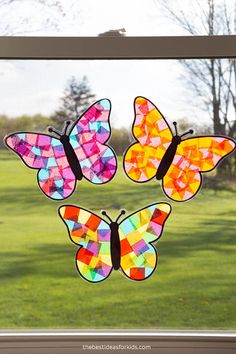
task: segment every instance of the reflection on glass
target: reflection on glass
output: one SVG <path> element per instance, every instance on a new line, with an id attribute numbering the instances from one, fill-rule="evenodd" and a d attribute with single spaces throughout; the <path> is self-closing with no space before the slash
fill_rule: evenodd
<path id="1" fill-rule="evenodd" d="M 128 1 L 124 0 L 117 1 L 101 0 L 99 2 L 95 0 L 69 0 L 65 1 L 61 0 L 38 1 L 34 0 L 30 1 L 25 0 L 19 1 L 15 0 L 11 1 L 0 1 L 0 15 L 1 19 L 0 30 L 0 35 L 45 36 L 96 36 L 107 31 L 125 28 L 127 36 L 165 36 L 188 35 L 208 35 L 235 34 L 234 26 L 235 4 L 233 0 L 193 0 L 190 5 L 188 0 L 132 0 Z"/>
<path id="2" fill-rule="evenodd" d="M 0 157 L 0 198 L 1 210 L 0 223 L 1 261 L 0 274 L 1 288 L 0 325 L 1 329 L 38 328 L 73 328 L 206 329 L 236 329 L 235 304 L 235 252 L 236 210 L 235 153 L 229 160 L 229 164 L 220 166 L 219 170 L 204 179 L 203 188 L 193 200 L 182 204 L 171 202 L 173 210 L 163 236 L 157 244 L 160 262 L 154 275 L 143 283 L 135 283 L 122 277 L 114 271 L 106 282 L 95 285 L 87 283 L 77 275 L 74 258 L 78 248 L 71 243 L 57 214 L 57 209 L 61 204 L 46 199 L 38 190 L 36 183 L 36 171 L 27 169 L 12 152 L 8 151 L 1 142 Z M 82 85 L 88 94 L 95 95 L 94 99 L 109 98 L 112 103 L 111 121 L 112 137 L 109 143 L 117 152 L 119 165 L 117 174 L 110 183 L 100 187 L 81 181 L 73 196 L 68 200 L 68 204 L 77 204 L 100 215 L 100 209 L 105 209 L 113 219 L 121 209 L 126 209 L 129 213 L 153 202 L 167 201 L 156 181 L 141 185 L 128 180 L 122 168 L 122 153 L 131 141 L 131 126 L 134 118 L 133 99 L 139 95 L 145 96 L 155 103 L 171 125 L 175 119 L 180 123 L 178 129 L 184 132 L 190 128 L 196 129 L 196 133 L 211 134 L 221 129 L 235 138 L 234 83 L 234 60 L 223 59 L 214 61 L 214 72 L 208 71 L 211 61 L 186 61 L 183 65 L 174 60 L 144 61 L 0 61 L 0 114 L 1 140 L 6 133 L 24 130 L 45 132 L 48 125 L 57 123 L 61 129 L 61 115 L 77 116 L 72 107 L 65 104 L 75 102 L 70 90 L 71 86 L 78 89 Z M 212 88 L 213 77 L 217 82 L 214 98 Z M 204 75 L 196 77 L 201 68 Z M 65 113 L 65 106 L 70 109 Z"/>

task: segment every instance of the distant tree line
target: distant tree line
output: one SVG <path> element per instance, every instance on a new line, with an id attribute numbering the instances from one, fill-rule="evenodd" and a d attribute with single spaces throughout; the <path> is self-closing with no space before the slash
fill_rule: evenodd
<path id="1" fill-rule="evenodd" d="M 24 115 L 17 117 L 11 118 L 5 115 L 0 115 L 0 148 L 4 148 L 5 146 L 3 139 L 5 136 L 11 133 L 15 132 L 26 131 L 45 132 L 46 127 L 52 124 L 52 119 L 49 117 L 40 114 L 36 114 L 31 116 L 29 115 Z"/>
<path id="2" fill-rule="evenodd" d="M 0 148 L 6 148 L 3 139 L 8 134 L 19 131 L 32 131 L 46 133 L 49 126 L 53 126 L 61 130 L 64 121 L 69 120 L 75 121 L 95 100 L 95 96 L 91 91 L 86 77 L 83 77 L 82 80 L 71 77 L 68 81 L 63 94 L 60 100 L 59 108 L 50 116 L 45 116 L 41 114 L 29 115 L 24 115 L 12 118 L 5 115 L 0 115 Z M 117 155 L 122 155 L 130 143 L 131 141 L 130 132 L 125 128 L 113 128 L 111 134 L 109 144 L 115 151 Z"/>
<path id="3" fill-rule="evenodd" d="M 3 140 L 5 135 L 18 131 L 24 131 L 47 132 L 47 127 L 52 125 L 61 131 L 64 121 L 68 120 L 75 121 L 91 104 L 95 102 L 96 99 L 89 86 L 87 78 L 83 76 L 82 80 L 71 77 L 67 83 L 63 94 L 60 100 L 59 108 L 50 116 L 45 116 L 41 114 L 36 114 L 31 116 L 25 115 L 13 118 L 8 117 L 5 115 L 0 115 L 0 149 L 5 147 Z M 109 144 L 115 151 L 117 155 L 122 155 L 133 140 L 131 129 L 128 129 L 124 128 L 113 128 L 110 136 Z M 207 123 L 197 122 L 194 125 L 193 122 L 189 122 L 186 118 L 183 118 L 178 121 L 179 128 L 179 132 L 186 132 L 190 127 L 194 129 L 196 135 L 205 135 L 215 133 L 215 129 L 211 122 Z M 224 163 L 223 173 L 225 177 L 235 176 L 235 156 L 231 156 L 225 164 Z"/>
<path id="4" fill-rule="evenodd" d="M 18 131 L 26 131 L 47 133 L 47 127 L 53 125 L 54 121 L 53 121 L 52 117 L 48 117 L 40 114 L 36 114 L 31 116 L 25 115 L 13 118 L 10 118 L 5 115 L 0 115 L 0 149 L 6 148 L 3 140 L 5 136 L 11 133 Z M 131 140 L 130 136 L 130 132 L 125 128 L 113 128 L 111 133 L 111 137 L 109 143 L 115 151 L 117 155 L 122 155 L 130 143 Z"/>
<path id="5" fill-rule="evenodd" d="M 54 113 L 50 116 L 46 116 L 41 114 L 29 115 L 24 115 L 17 117 L 11 118 L 5 115 L 0 115 L 0 148 L 5 148 L 5 145 L 3 141 L 4 137 L 9 134 L 14 132 L 25 131 L 48 133 L 47 127 L 52 126 L 56 126 L 59 130 L 63 127 L 63 122 L 68 118 L 64 113 L 64 120 L 56 121 L 55 118 L 57 113 Z M 131 143 L 133 140 L 131 130 L 124 127 L 120 128 L 112 128 L 111 135 L 109 143 L 118 155 L 122 155 L 126 149 Z M 187 119 L 182 118 L 178 122 L 180 132 L 188 131 L 189 127 L 193 128 L 196 134 L 212 134 L 212 131 L 210 125 L 201 125 L 190 123 Z M 84 105 L 84 111 L 89 106 Z M 82 111 L 79 113 L 82 114 Z M 62 112 L 60 109 L 60 113 Z M 60 117 L 61 120 L 61 114 Z"/>

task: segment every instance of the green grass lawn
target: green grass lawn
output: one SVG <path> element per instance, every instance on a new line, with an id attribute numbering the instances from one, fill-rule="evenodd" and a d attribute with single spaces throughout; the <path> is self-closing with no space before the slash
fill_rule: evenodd
<path id="1" fill-rule="evenodd" d="M 19 159 L 11 153 L 1 152 L 0 159 L 0 202 L 1 206 L 0 221 L 0 325 L 1 329 L 44 328 L 83 328 L 176 329 L 236 329 L 236 193 L 228 191 L 214 191 L 202 189 L 196 198 L 186 203 L 172 203 L 173 211 L 165 226 L 164 234 L 157 245 L 159 256 L 159 264 L 154 274 L 147 281 L 137 282 L 129 280 L 118 271 L 114 271 L 106 281 L 98 284 L 91 284 L 80 278 L 75 268 L 74 258 L 77 248 L 70 242 L 65 226 L 57 214 L 57 209 L 63 202 L 50 201 L 40 192 L 36 182 L 36 171 L 26 168 Z M 76 193 L 64 203 L 73 203 L 90 209 L 97 213 L 102 209 L 106 209 L 113 216 L 117 215 L 120 208 L 126 208 L 129 213 L 148 204 L 166 200 L 157 181 L 141 185 L 133 183 L 124 175 L 121 162 L 116 176 L 111 182 L 103 186 L 94 186 L 86 181 L 78 184 Z"/>

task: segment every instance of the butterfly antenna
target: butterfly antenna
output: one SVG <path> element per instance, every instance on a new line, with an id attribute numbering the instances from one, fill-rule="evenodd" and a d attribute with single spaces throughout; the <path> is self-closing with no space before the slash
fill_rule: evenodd
<path id="1" fill-rule="evenodd" d="M 181 135 L 180 137 L 182 137 L 189 134 L 193 134 L 194 132 L 191 128 L 190 130 Z"/>
<path id="2" fill-rule="evenodd" d="M 71 120 L 67 120 L 65 123 L 63 130 L 65 136 L 66 134 L 67 136 L 67 132 L 68 128 L 72 122 Z"/>
<path id="3" fill-rule="evenodd" d="M 48 131 L 51 133 L 54 133 L 60 137 L 61 137 L 61 132 L 59 132 L 56 128 L 50 127 L 48 127 Z"/>
<path id="4" fill-rule="evenodd" d="M 177 126 L 177 122 L 175 120 L 173 123 L 175 130 L 175 135 L 178 136 Z"/>
<path id="5" fill-rule="evenodd" d="M 103 210 L 102 209 L 101 214 L 107 217 L 110 222 L 114 222 L 112 220 L 105 210 Z"/>
<path id="6" fill-rule="evenodd" d="M 118 221 L 122 215 L 123 215 L 127 212 L 125 210 L 121 210 L 120 213 L 115 221 L 115 222 L 119 222 Z"/>

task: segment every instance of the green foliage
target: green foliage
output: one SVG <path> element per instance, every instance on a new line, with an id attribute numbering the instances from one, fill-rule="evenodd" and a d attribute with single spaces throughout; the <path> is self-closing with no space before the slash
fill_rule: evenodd
<path id="1" fill-rule="evenodd" d="M 5 143 L 4 145 L 3 138 L 7 135 L 19 131 L 47 132 L 47 127 L 51 125 L 55 125 L 53 120 L 49 117 L 45 117 L 39 114 L 32 116 L 24 115 L 19 117 L 13 118 L 9 118 L 5 115 L 0 116 L 0 149 L 5 147 Z M 125 128 L 113 128 L 111 138 L 109 144 L 115 151 L 117 155 L 122 155 L 130 143 L 131 139 L 129 131 Z M 60 130 L 62 126 L 60 123 Z"/>
<path id="2" fill-rule="evenodd" d="M 95 95 L 91 93 L 90 87 L 89 87 L 87 78 L 85 75 L 81 81 L 72 76 L 68 81 L 63 95 L 61 99 L 61 106 L 52 116 L 53 121 L 57 124 L 58 128 L 66 120 L 71 120 L 73 121 L 79 117 L 94 101 Z"/>
<path id="3" fill-rule="evenodd" d="M 4 137 L 9 134 L 12 133 L 19 131 L 45 132 L 48 126 L 51 125 L 52 121 L 49 117 L 44 116 L 40 114 L 36 114 L 32 116 L 27 115 L 23 115 L 19 117 L 14 118 L 10 118 L 4 115 L 0 115 L 0 148 L 4 148 L 5 146 L 3 140 Z"/>
<path id="4" fill-rule="evenodd" d="M 127 128 L 113 128 L 112 130 L 111 137 L 109 141 L 109 145 L 114 149 L 117 155 L 122 155 L 130 144 L 132 140 L 132 136 L 131 138 L 130 133 Z"/>
<path id="5" fill-rule="evenodd" d="M 18 158 L 8 151 L 2 151 L 0 157 L 0 205 L 1 209 L 0 224 L 1 259 L 0 276 L 1 285 L 0 292 L 0 325 L 1 329 L 40 328 L 68 328 L 72 329 L 91 328 L 181 329 L 236 329 L 236 313 L 235 309 L 236 297 L 236 267 L 235 256 L 236 248 L 235 237 L 236 193 L 228 191 L 201 190 L 197 197 L 186 203 L 172 203 L 173 211 L 166 224 L 164 233 L 157 245 L 159 256 L 158 268 L 150 278 L 143 282 L 134 282 L 126 278 L 118 271 L 114 271 L 107 280 L 99 284 L 89 284 L 79 277 L 75 267 L 74 257 L 78 248 L 70 242 L 65 226 L 57 215 L 57 208 L 63 204 L 77 204 L 92 210 L 99 214 L 101 209 L 106 209 L 113 218 L 118 214 L 120 208 L 126 208 L 129 213 L 150 203 L 157 201 L 166 201 L 157 181 L 141 185 L 133 183 L 126 177 L 122 169 L 122 159 L 119 159 L 118 173 L 110 183 L 102 186 L 96 186 L 86 181 L 79 183 L 73 197 L 61 203 L 48 200 L 39 190 L 36 181 L 37 172 L 26 168 Z"/>

